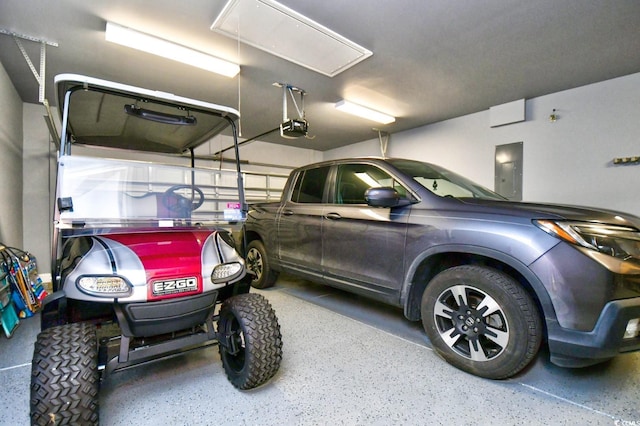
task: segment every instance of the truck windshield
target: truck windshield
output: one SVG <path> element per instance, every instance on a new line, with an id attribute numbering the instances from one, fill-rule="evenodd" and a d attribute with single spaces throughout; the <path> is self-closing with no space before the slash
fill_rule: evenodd
<path id="1" fill-rule="evenodd" d="M 398 159 L 389 159 L 388 162 L 420 184 L 428 190 L 441 197 L 470 198 L 476 198 L 494 200 L 507 200 L 504 197 L 462 176 L 441 167 L 431 164 L 412 160 Z"/>

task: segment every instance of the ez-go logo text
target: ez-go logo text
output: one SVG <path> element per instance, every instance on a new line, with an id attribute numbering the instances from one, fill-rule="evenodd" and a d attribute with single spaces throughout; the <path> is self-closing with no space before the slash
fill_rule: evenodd
<path id="1" fill-rule="evenodd" d="M 193 277 L 187 278 L 182 278 L 174 280 L 158 281 L 153 282 L 153 295 L 163 295 L 180 293 L 184 292 L 197 291 L 197 278 Z"/>

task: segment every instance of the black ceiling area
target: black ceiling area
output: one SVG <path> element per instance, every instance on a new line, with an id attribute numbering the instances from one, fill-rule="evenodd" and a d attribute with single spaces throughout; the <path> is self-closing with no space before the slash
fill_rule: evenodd
<path id="1" fill-rule="evenodd" d="M 259 140 L 323 151 L 378 137 L 374 129 L 394 133 L 476 112 L 522 98 L 528 99 L 626 75 L 640 72 L 640 0 L 593 1 L 577 0 L 489 0 L 467 1 L 435 0 L 280 0 L 281 4 L 369 50 L 373 54 L 332 77 L 297 64 L 210 29 L 225 7 L 227 0 L 55 0 L 1 0 L 0 9 L 0 61 L 24 102 L 38 103 L 39 86 L 24 56 L 29 56 L 35 70 L 39 71 L 42 41 L 53 43 L 46 47 L 45 97 L 55 106 L 53 76 L 62 73 L 75 73 L 163 91 L 232 107 L 241 111 L 240 127 L 244 140 L 265 133 Z M 239 64 L 241 72 L 232 79 L 105 41 L 106 22 L 133 28 Z M 279 132 L 268 133 L 283 121 L 283 89 L 273 83 L 291 85 L 304 91 L 304 116 L 309 125 L 307 138 L 282 138 Z M 396 117 L 395 122 L 385 125 L 347 115 L 333 107 L 341 99 L 354 100 Z M 296 46 L 303 51 L 317 49 L 300 38 Z M 22 39 L 23 54 L 13 35 L 29 36 L 34 40 Z M 289 116 L 299 114 L 289 103 Z"/>

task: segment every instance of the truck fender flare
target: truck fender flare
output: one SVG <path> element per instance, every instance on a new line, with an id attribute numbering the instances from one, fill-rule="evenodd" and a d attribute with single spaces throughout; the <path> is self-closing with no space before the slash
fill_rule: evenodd
<path id="1" fill-rule="evenodd" d="M 545 287 L 536 275 L 524 264 L 515 258 L 506 253 L 500 251 L 482 247 L 470 245 L 447 244 L 429 248 L 416 257 L 407 270 L 400 294 L 400 303 L 403 308 L 405 317 L 412 319 L 415 315 L 411 313 L 412 290 L 415 284 L 413 279 L 420 265 L 427 259 L 435 255 L 446 253 L 455 253 L 476 255 L 495 260 L 508 266 L 520 273 L 528 283 L 534 293 L 535 297 L 542 308 L 541 316 L 547 321 L 556 321 L 556 314 L 551 300 Z"/>

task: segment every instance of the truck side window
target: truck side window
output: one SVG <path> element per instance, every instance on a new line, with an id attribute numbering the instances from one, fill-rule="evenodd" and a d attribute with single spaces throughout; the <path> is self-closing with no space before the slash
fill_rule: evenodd
<path id="1" fill-rule="evenodd" d="M 330 166 L 325 167 L 323 167 L 306 170 L 299 174 L 296 181 L 291 199 L 293 202 L 302 203 L 321 203 L 323 200 L 323 193 Z"/>
<path id="2" fill-rule="evenodd" d="M 375 166 L 364 164 L 347 164 L 339 166 L 337 178 L 336 204 L 366 204 L 365 195 L 366 190 L 372 187 L 390 187 L 396 189 L 401 196 L 406 196 L 406 189 L 402 186 L 386 172 Z"/>

